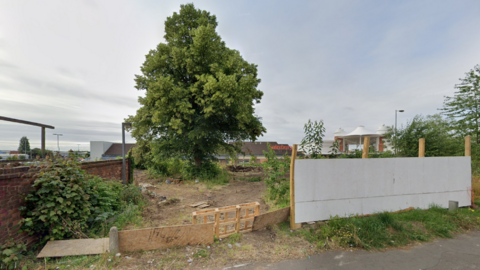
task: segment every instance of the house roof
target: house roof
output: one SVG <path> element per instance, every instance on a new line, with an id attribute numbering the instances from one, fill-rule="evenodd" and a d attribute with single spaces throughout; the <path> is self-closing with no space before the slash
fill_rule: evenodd
<path id="1" fill-rule="evenodd" d="M 113 143 L 110 147 L 104 154 L 106 156 L 122 156 L 122 144 L 120 143 Z M 125 153 L 126 155 L 129 151 L 131 149 L 136 146 L 136 144 L 130 143 L 126 143 L 125 146 Z"/>
<path id="2" fill-rule="evenodd" d="M 242 152 L 245 152 L 245 155 L 263 155 L 263 151 L 268 151 L 267 143 L 271 145 L 270 146 L 274 151 L 277 155 L 282 155 L 286 153 L 290 156 L 292 152 L 292 148 L 287 144 L 279 144 L 276 142 L 245 142 L 242 148 Z"/>

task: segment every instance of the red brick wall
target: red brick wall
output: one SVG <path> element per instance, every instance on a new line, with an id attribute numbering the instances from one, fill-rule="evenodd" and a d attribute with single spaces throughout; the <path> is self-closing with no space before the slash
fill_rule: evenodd
<path id="1" fill-rule="evenodd" d="M 122 180 L 122 159 L 114 159 L 116 160 L 95 161 L 87 162 L 83 162 L 81 165 L 82 169 L 86 171 L 86 173 L 93 175 L 99 176 L 103 178 L 119 180 Z M 128 183 L 130 180 L 130 160 L 126 158 L 126 179 Z"/>
<path id="2" fill-rule="evenodd" d="M 31 191 L 34 179 L 31 177 L 24 177 L 30 167 L 18 167 L 13 169 L 0 169 L 0 244 L 11 238 L 16 242 L 25 241 L 30 244 L 36 241 L 36 237 L 23 233 L 18 232 L 19 228 L 18 224 L 21 219 L 19 207 L 24 205 L 24 196 Z M 107 161 L 87 162 L 81 164 L 82 169 L 89 174 L 111 179 L 122 180 L 122 160 L 111 160 Z M 129 181 L 130 172 L 130 165 L 129 160 L 126 160 L 126 171 L 127 181 Z"/>
<path id="3" fill-rule="evenodd" d="M 18 233 L 19 228 L 18 223 L 22 218 L 20 215 L 19 207 L 23 205 L 25 195 L 29 193 L 32 187 L 33 182 L 33 178 L 29 177 L 23 177 L 29 168 L 27 167 L 18 167 L 14 169 L 0 169 L 0 244 L 5 243 L 5 241 L 11 238 L 15 240 L 15 242 L 25 242 L 30 244 L 36 241 L 36 236 L 30 236 L 26 233 Z"/>

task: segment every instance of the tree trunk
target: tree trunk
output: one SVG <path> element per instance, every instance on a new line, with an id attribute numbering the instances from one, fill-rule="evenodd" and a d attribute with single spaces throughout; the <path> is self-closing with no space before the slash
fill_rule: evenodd
<path id="1" fill-rule="evenodd" d="M 202 158 L 196 158 L 198 157 L 194 158 L 195 166 L 198 167 L 200 166 L 202 162 L 201 159 Z"/>

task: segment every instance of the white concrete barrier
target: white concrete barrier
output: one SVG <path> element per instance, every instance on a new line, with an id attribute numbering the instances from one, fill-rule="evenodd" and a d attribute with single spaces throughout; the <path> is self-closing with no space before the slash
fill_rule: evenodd
<path id="1" fill-rule="evenodd" d="M 459 202 L 459 206 L 469 206 L 471 202 L 471 157 L 431 157 L 429 158 L 388 158 L 366 159 L 300 159 L 295 160 L 295 210 L 297 223 L 321 220 L 327 220 L 334 216 L 347 217 L 351 215 L 371 214 L 384 211 L 396 211 L 410 207 L 426 209 L 432 204 L 447 208 L 450 200 Z"/>

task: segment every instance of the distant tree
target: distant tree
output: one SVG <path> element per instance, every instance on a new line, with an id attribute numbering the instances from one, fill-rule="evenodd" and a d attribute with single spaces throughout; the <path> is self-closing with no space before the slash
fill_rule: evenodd
<path id="1" fill-rule="evenodd" d="M 389 131 L 384 135 L 397 151 L 397 156 L 412 157 L 418 157 L 419 143 L 419 138 L 425 138 L 425 157 L 442 156 L 452 156 L 463 155 L 464 147 L 463 137 L 458 136 L 450 131 L 451 121 L 445 119 L 439 114 L 425 116 L 417 115 L 404 126 L 397 129 L 396 136 L 396 140 L 393 139 L 395 135 L 393 128 L 389 128 Z"/>
<path id="2" fill-rule="evenodd" d="M 480 65 L 476 65 L 473 69 L 466 73 L 465 78 L 459 80 L 462 82 L 454 87 L 459 90 L 456 91 L 453 97 L 445 96 L 444 105 L 442 109 L 444 115 L 448 116 L 451 120 L 451 129 L 457 134 L 462 136 L 471 135 L 476 143 L 480 145 Z"/>
<path id="3" fill-rule="evenodd" d="M 146 55 L 146 60 L 141 68 L 142 75 L 136 75 L 136 89 L 146 91 L 146 96 L 139 98 L 140 108 L 135 115 L 125 120 L 133 124 L 132 135 L 137 141 L 138 146 L 134 154 L 142 159 L 159 160 L 175 156 L 194 161 L 195 166 L 200 166 L 203 162 L 213 159 L 215 154 L 224 149 L 231 153 L 239 152 L 237 146 L 227 142 L 236 141 L 255 140 L 266 131 L 255 111 L 254 104 L 260 102 L 263 92 L 257 89 L 260 80 L 257 76 L 257 66 L 244 60 L 238 51 L 228 48 L 216 32 L 217 22 L 216 17 L 208 12 L 196 9 L 193 4 L 181 5 L 179 14 L 175 12 L 165 22 L 165 43 L 161 43 Z"/>
<path id="4" fill-rule="evenodd" d="M 25 153 L 25 152 L 29 153 L 30 151 L 30 146 L 28 138 L 25 136 L 21 138 L 20 141 L 19 145 L 18 150 L 20 153 Z"/>
<path id="5" fill-rule="evenodd" d="M 305 155 L 309 155 L 312 158 L 321 158 L 321 151 L 323 144 L 323 139 L 325 131 L 323 120 L 311 122 L 310 118 L 304 126 L 304 133 L 305 135 L 301 142 L 300 150 L 304 151 Z"/>

